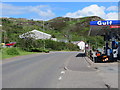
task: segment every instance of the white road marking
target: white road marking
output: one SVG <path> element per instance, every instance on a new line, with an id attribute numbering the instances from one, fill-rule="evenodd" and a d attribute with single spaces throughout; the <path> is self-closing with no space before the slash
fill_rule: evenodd
<path id="1" fill-rule="evenodd" d="M 61 80 L 63 75 L 64 73 L 65 75 L 65 71 L 61 71 L 61 75 L 62 74 L 58 79 L 59 80 Z"/>
<path id="2" fill-rule="evenodd" d="M 65 74 L 65 71 L 61 71 L 61 74 Z"/>
<path id="3" fill-rule="evenodd" d="M 89 65 L 88 67 L 90 67 Z"/>
<path id="4" fill-rule="evenodd" d="M 60 81 L 62 78 L 62 76 L 60 76 L 59 79 Z"/>

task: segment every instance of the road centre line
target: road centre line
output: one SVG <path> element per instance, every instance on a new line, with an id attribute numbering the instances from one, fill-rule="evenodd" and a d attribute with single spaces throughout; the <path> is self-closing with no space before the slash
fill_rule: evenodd
<path id="1" fill-rule="evenodd" d="M 62 79 L 62 76 L 61 76 L 57 79 L 60 80 Z"/>
<path id="2" fill-rule="evenodd" d="M 65 71 L 61 71 L 61 74 L 65 74 Z"/>

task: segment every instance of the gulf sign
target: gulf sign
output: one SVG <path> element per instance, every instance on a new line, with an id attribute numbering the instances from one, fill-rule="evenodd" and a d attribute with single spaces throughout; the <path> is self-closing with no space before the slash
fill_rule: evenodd
<path id="1" fill-rule="evenodd" d="M 94 25 L 97 26 L 95 25 L 100 26 L 105 26 L 116 25 L 120 25 L 120 20 L 108 20 L 104 21 L 92 21 L 91 20 L 90 25 Z"/>

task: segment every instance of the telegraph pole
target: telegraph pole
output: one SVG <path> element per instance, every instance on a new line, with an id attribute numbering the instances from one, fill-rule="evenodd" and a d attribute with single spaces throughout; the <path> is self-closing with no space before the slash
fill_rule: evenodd
<path id="1" fill-rule="evenodd" d="M 45 51 L 45 41 L 44 32 L 43 33 L 43 45 Z M 43 21 L 43 31 L 46 31 L 44 29 L 44 19 Z"/>

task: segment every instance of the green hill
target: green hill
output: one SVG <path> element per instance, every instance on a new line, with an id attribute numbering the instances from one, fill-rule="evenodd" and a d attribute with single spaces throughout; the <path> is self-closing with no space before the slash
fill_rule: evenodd
<path id="1" fill-rule="evenodd" d="M 50 32 L 54 31 L 54 32 L 56 33 L 54 33 L 57 38 L 65 38 L 65 36 L 70 38 L 70 39 L 74 41 L 79 40 L 80 37 L 83 36 L 87 36 L 88 34 L 89 28 L 90 30 L 90 24 L 89 26 L 90 21 L 94 21 L 103 20 L 102 18 L 95 16 L 90 16 L 92 17 L 77 18 L 71 18 L 65 17 L 67 18 L 59 17 L 58 17 L 54 19 L 50 20 L 47 22 L 46 22 L 49 27 L 53 29 L 49 30 L 48 29 L 48 33 L 54 34 Z"/>
<path id="2" fill-rule="evenodd" d="M 86 36 L 88 35 L 89 28 L 90 30 L 90 24 L 89 26 L 90 21 L 92 21 L 103 20 L 103 19 L 97 16 L 90 16 L 92 17 L 75 18 L 62 17 L 58 17 L 48 21 L 34 21 L 33 19 L 29 20 L 22 18 L 2 18 L 0 19 L 2 24 L 2 29 L 7 32 L 5 33 L 4 31 L 3 38 L 6 42 L 13 42 L 17 41 L 19 37 L 18 36 L 26 32 L 31 31 L 35 29 L 45 32 L 52 35 L 52 36 L 57 38 L 60 39 L 66 39 L 70 41 L 72 41 L 87 40 L 85 41 L 91 40 L 91 42 L 93 42 L 97 40 L 101 41 L 102 39 L 103 38 L 99 37 L 95 39 L 94 37 L 90 37 Z"/>

